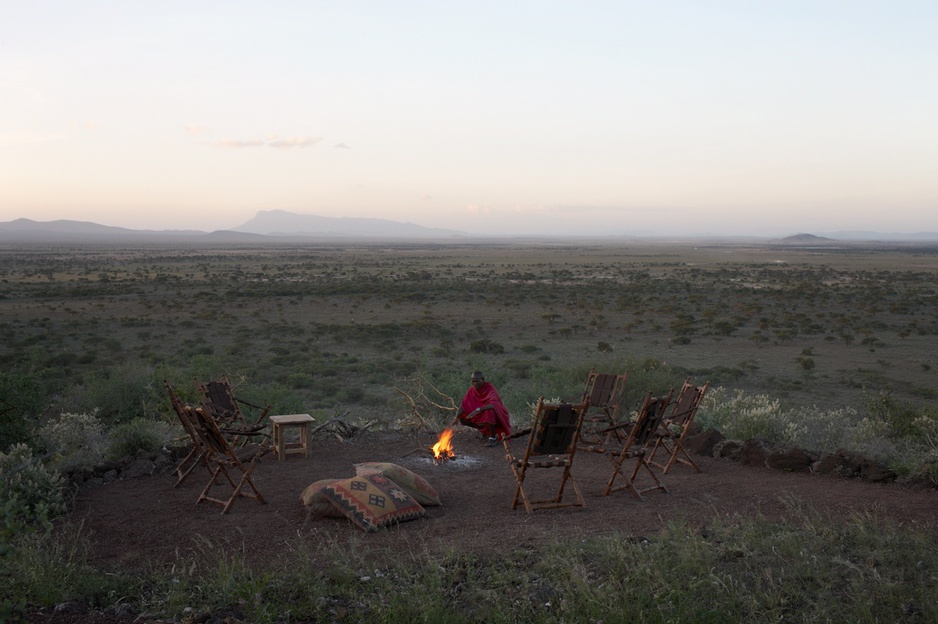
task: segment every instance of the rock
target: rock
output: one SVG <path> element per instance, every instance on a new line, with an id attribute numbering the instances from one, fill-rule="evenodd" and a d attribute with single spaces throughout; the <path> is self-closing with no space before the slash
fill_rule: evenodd
<path id="1" fill-rule="evenodd" d="M 842 449 L 823 455 L 813 466 L 814 471 L 821 474 L 852 478 L 860 478 L 866 481 L 876 483 L 886 483 L 895 481 L 897 477 L 896 473 L 874 458 L 863 454 Z"/>
<path id="2" fill-rule="evenodd" d="M 724 435 L 718 431 L 714 430 L 709 430 L 694 435 L 690 435 L 685 439 L 684 444 L 686 450 L 691 453 L 702 455 L 713 455 L 713 450 L 717 443 L 724 441 L 726 439 Z"/>
<path id="3" fill-rule="evenodd" d="M 778 447 L 772 443 L 759 439 L 750 439 L 743 443 L 739 458 L 740 465 L 763 467 L 766 466 L 766 460 L 772 452 L 774 452 Z"/>
<path id="4" fill-rule="evenodd" d="M 712 453 L 714 457 L 728 459 L 732 461 L 739 461 L 740 456 L 743 444 L 742 441 L 726 439 L 714 445 Z"/>
<path id="5" fill-rule="evenodd" d="M 859 467 L 852 457 L 854 454 L 842 449 L 830 453 L 824 453 L 812 468 L 818 474 L 852 478 L 859 475 Z"/>
<path id="6" fill-rule="evenodd" d="M 160 452 L 153 460 L 156 472 L 165 472 L 175 467 L 177 463 L 169 453 L 165 452 Z"/>
<path id="7" fill-rule="evenodd" d="M 128 618 L 137 614 L 131 604 L 124 602 L 105 609 L 105 613 L 122 618 Z"/>
<path id="8" fill-rule="evenodd" d="M 874 483 L 890 483 L 895 481 L 897 477 L 896 473 L 886 466 L 875 460 L 870 459 L 860 465 L 860 477 L 862 480 Z"/>
<path id="9" fill-rule="evenodd" d="M 134 460 L 124 467 L 122 473 L 122 477 L 126 479 L 130 478 L 134 478 L 151 475 L 155 472 L 156 468 L 154 462 L 149 459 L 143 458 Z"/>
<path id="10" fill-rule="evenodd" d="M 54 608 L 54 612 L 58 614 L 81 615 L 87 614 L 88 610 L 84 604 L 72 601 L 58 604 Z"/>
<path id="11" fill-rule="evenodd" d="M 102 476 L 110 471 L 114 471 L 118 470 L 122 467 L 123 463 L 118 461 L 107 461 L 94 465 L 94 471 L 95 475 Z"/>
<path id="12" fill-rule="evenodd" d="M 801 448 L 790 446 L 769 453 L 765 460 L 766 467 L 773 469 L 791 472 L 805 472 L 810 471 L 812 464 L 818 459 Z"/>
<path id="13" fill-rule="evenodd" d="M 103 483 L 109 483 L 115 481 L 119 478 L 119 474 L 117 470 L 110 470 L 101 475 L 101 479 Z"/>

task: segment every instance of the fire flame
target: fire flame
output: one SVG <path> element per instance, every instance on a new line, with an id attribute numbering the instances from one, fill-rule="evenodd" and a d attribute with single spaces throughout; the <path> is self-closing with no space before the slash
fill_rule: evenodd
<path id="1" fill-rule="evenodd" d="M 454 431 L 450 428 L 446 428 L 440 435 L 439 441 L 431 447 L 434 455 L 434 459 L 438 461 L 451 459 L 455 457 L 451 441 Z"/>

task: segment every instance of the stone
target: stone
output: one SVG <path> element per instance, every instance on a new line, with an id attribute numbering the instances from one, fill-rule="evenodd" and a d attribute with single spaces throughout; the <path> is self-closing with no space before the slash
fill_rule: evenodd
<path id="1" fill-rule="evenodd" d="M 715 430 L 708 430 L 703 432 L 687 436 L 684 441 L 684 447 L 690 453 L 702 455 L 712 455 L 713 450 L 717 443 L 724 441 L 726 438 L 723 434 Z"/>
<path id="2" fill-rule="evenodd" d="M 130 478 L 134 478 L 151 475 L 155 472 L 156 468 L 154 462 L 149 459 L 141 458 L 132 461 L 123 468 L 122 477 L 126 479 Z"/>
<path id="3" fill-rule="evenodd" d="M 740 465 L 763 467 L 766 465 L 766 460 L 771 453 L 775 451 L 777 447 L 773 444 L 767 441 L 760 439 L 751 439 L 744 442 L 740 454 L 739 459 Z"/>
<path id="4" fill-rule="evenodd" d="M 860 478 L 865 481 L 875 483 L 890 483 L 896 481 L 897 475 L 892 469 L 875 460 L 869 459 L 860 465 Z"/>
<path id="5" fill-rule="evenodd" d="M 791 472 L 806 472 L 810 471 L 812 465 L 817 458 L 801 448 L 792 446 L 788 446 L 769 453 L 765 460 L 766 467 L 777 470 L 781 470 Z"/>
<path id="6" fill-rule="evenodd" d="M 738 440 L 733 440 L 727 439 L 715 444 L 712 452 L 714 457 L 728 459 L 732 461 L 738 461 L 742 450 L 743 443 Z"/>

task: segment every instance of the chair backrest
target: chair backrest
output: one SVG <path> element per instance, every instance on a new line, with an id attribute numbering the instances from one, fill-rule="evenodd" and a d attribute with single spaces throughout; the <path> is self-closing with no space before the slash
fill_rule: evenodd
<path id="1" fill-rule="evenodd" d="M 667 418 L 669 422 L 677 425 L 686 426 L 692 422 L 701 402 L 709 387 L 710 383 L 708 382 L 703 386 L 696 386 L 692 384 L 689 377 L 684 383 L 673 409 Z"/>
<path id="2" fill-rule="evenodd" d="M 628 373 L 619 374 L 599 373 L 591 369 L 588 379 L 584 399 L 589 401 L 590 406 L 599 407 L 611 412 L 617 409 L 621 399 Z"/>
<path id="3" fill-rule="evenodd" d="M 206 447 L 209 452 L 214 454 L 235 457 L 234 451 L 231 445 L 221 432 L 213 417 L 211 407 L 203 403 L 201 409 L 195 409 L 189 410 L 193 424 Z"/>
<path id="4" fill-rule="evenodd" d="M 198 390 L 203 396 L 205 402 L 210 404 L 216 417 L 226 421 L 237 419 L 242 419 L 243 416 L 238 405 L 234 398 L 230 383 L 224 378 L 219 381 L 211 381 L 201 384 L 197 383 Z"/>
<path id="5" fill-rule="evenodd" d="M 192 438 L 194 442 L 198 443 L 200 439 L 197 433 L 193 428 L 188 412 L 188 407 L 182 403 L 169 383 L 168 380 L 164 379 L 164 384 L 168 392 L 172 406 L 184 429 L 188 435 Z"/>
<path id="6" fill-rule="evenodd" d="M 665 412 L 674 390 L 665 396 L 653 396 L 651 391 L 647 394 L 640 408 L 630 437 L 633 444 L 640 446 L 644 446 L 662 423 Z"/>
<path id="7" fill-rule="evenodd" d="M 580 424 L 583 408 L 566 403 L 552 404 L 540 403 L 535 425 L 533 444 L 531 450 L 532 454 L 539 455 L 562 454 L 567 453 L 569 448 L 573 445 Z"/>

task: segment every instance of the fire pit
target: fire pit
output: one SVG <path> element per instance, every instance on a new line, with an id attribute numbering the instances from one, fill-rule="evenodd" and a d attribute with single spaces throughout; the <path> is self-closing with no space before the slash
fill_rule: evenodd
<path id="1" fill-rule="evenodd" d="M 455 460 L 456 456 L 453 448 L 452 441 L 454 430 L 450 428 L 446 428 L 440 435 L 438 441 L 430 447 L 419 447 L 404 455 L 406 456 L 418 453 L 430 455 L 434 464 L 438 465 Z"/>
<path id="2" fill-rule="evenodd" d="M 430 448 L 435 462 L 440 463 L 456 459 L 452 444 L 452 439 L 454 431 L 450 428 L 446 428 L 440 435 L 439 441 Z"/>

